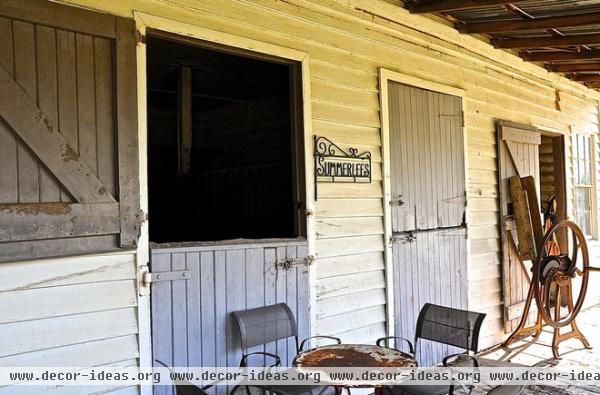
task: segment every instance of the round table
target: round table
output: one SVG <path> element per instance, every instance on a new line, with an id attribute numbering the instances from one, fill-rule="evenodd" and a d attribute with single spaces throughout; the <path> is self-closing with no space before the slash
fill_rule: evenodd
<path id="1" fill-rule="evenodd" d="M 316 348 L 302 353 L 297 356 L 294 362 L 295 365 L 302 368 L 324 368 L 337 367 L 342 368 L 361 367 L 384 368 L 409 368 L 418 366 L 417 362 L 414 357 L 401 351 L 389 348 L 372 345 L 354 344 L 335 344 Z M 375 387 L 375 395 L 381 395 L 381 386 L 377 385 L 372 385 L 368 387 Z M 340 385 L 335 385 L 336 395 L 340 395 Z"/>
<path id="2" fill-rule="evenodd" d="M 316 348 L 302 353 L 296 358 L 295 363 L 298 367 L 318 368 L 333 367 L 373 367 L 396 368 L 404 368 L 417 367 L 418 365 L 414 357 L 401 351 L 389 348 L 372 345 L 354 344 L 335 344 Z"/>

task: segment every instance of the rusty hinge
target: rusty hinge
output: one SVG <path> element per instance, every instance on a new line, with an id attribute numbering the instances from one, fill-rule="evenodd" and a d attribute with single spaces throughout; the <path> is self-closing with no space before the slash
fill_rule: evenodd
<path id="1" fill-rule="evenodd" d="M 288 271 L 295 267 L 304 265 L 309 266 L 315 261 L 315 256 L 310 255 L 302 258 L 291 258 L 279 260 L 275 262 L 276 269 L 282 268 Z"/>
<path id="2" fill-rule="evenodd" d="M 406 234 L 400 234 L 392 235 L 391 238 L 391 242 L 396 242 L 411 243 L 415 241 L 417 237 L 416 236 L 413 232 L 409 232 Z"/>
<path id="3" fill-rule="evenodd" d="M 403 194 L 398 194 L 400 195 L 394 195 L 391 200 L 390 203 L 391 206 L 401 206 L 405 204 Z"/>

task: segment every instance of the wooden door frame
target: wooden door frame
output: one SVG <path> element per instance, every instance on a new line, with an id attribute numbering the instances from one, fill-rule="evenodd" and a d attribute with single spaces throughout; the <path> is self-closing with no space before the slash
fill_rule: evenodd
<path id="1" fill-rule="evenodd" d="M 466 90 L 432 81 L 382 68 L 378 68 L 378 73 L 380 94 L 382 154 L 383 192 L 384 231 L 384 250 L 386 297 L 386 327 L 388 336 L 394 336 L 395 332 L 394 301 L 394 283 L 393 268 L 391 207 L 389 203 L 391 199 L 391 169 L 390 146 L 390 133 L 389 126 L 390 116 L 388 107 L 389 103 L 388 82 L 395 82 L 443 94 L 460 97 L 463 116 L 463 124 L 462 129 L 463 139 L 465 186 L 465 194 L 469 189 L 468 164 L 468 154 L 467 145 L 468 139 L 465 114 L 466 114 Z M 469 224 L 469 212 L 468 199 L 466 199 L 465 214 L 465 223 Z M 467 231 L 467 242 L 466 246 L 467 260 L 470 255 L 470 243 L 469 234 Z M 469 274 L 468 269 L 466 273 L 467 284 L 469 284 Z"/>
<path id="2" fill-rule="evenodd" d="M 306 213 L 306 238 L 308 246 L 308 256 L 315 256 L 316 250 L 316 238 L 314 214 L 315 206 L 314 185 L 312 153 L 312 122 L 311 99 L 309 65 L 309 55 L 305 52 L 215 30 L 142 12 L 134 11 L 133 15 L 135 20 L 138 34 L 138 103 L 140 139 L 140 176 L 143 187 L 141 191 L 142 206 L 145 213 L 148 209 L 148 202 L 147 189 L 148 182 L 147 169 L 147 118 L 146 101 L 147 97 L 146 76 L 146 51 L 145 38 L 148 30 L 163 32 L 168 34 L 181 36 L 183 41 L 191 38 L 219 46 L 253 52 L 259 55 L 269 56 L 296 62 L 300 65 L 302 104 L 301 103 L 304 142 L 304 178 Z M 309 264 L 309 286 L 310 328 L 311 336 L 316 333 L 316 272 Z M 138 251 L 147 263 L 149 260 L 149 242 L 148 227 L 144 225 Z M 148 317 L 148 328 L 151 323 Z"/>

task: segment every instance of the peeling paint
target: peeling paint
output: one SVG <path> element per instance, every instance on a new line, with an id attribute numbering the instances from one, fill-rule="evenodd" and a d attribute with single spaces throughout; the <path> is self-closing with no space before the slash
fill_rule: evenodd
<path id="1" fill-rule="evenodd" d="M 62 145 L 61 146 L 61 157 L 64 162 L 72 161 L 76 161 L 79 159 L 77 154 L 68 144 L 64 144 Z"/>
<path id="2" fill-rule="evenodd" d="M 70 213 L 72 209 L 69 203 L 42 203 L 44 204 L 33 203 L 29 204 L 25 203 L 21 203 L 17 205 L 12 204 L 4 205 L 0 205 L 0 211 L 5 210 L 13 211 L 20 215 L 34 215 L 38 214 L 57 215 L 62 215 Z"/>

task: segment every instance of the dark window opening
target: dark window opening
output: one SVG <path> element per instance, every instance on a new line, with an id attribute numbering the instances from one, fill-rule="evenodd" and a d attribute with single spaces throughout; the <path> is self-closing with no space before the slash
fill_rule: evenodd
<path id="1" fill-rule="evenodd" d="M 147 38 L 149 232 L 151 242 L 213 241 L 235 239 L 294 238 L 303 234 L 301 221 L 303 174 L 301 125 L 298 107 L 299 65 L 275 59 L 264 59 L 218 49 L 180 43 L 156 37 Z"/>

